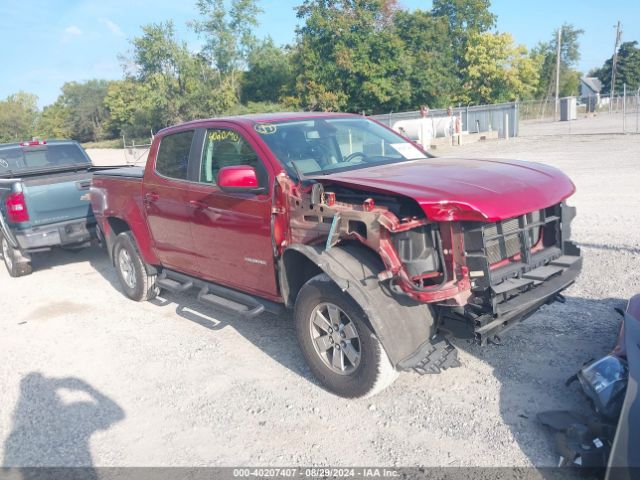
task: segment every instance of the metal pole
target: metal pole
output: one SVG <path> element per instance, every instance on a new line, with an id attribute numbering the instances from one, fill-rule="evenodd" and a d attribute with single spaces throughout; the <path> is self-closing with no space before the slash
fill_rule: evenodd
<path id="1" fill-rule="evenodd" d="M 559 100 L 559 91 L 560 69 L 560 64 L 561 42 L 562 30 L 563 29 L 559 28 L 557 34 L 557 42 L 556 75 L 555 102 L 555 113 L 554 120 L 558 120 Z"/>
<path id="2" fill-rule="evenodd" d="M 627 83 L 623 84 L 623 134 L 625 133 L 626 127 L 626 84 Z"/>
<path id="3" fill-rule="evenodd" d="M 505 127 L 504 136 L 505 140 L 509 140 L 509 115 L 507 112 L 505 115 Z"/>

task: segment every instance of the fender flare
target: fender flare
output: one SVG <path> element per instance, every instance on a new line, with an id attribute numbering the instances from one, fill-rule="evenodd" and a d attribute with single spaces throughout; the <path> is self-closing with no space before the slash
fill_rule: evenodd
<path id="1" fill-rule="evenodd" d="M 349 295 L 361 307 L 394 367 L 410 357 L 435 335 L 435 320 L 430 306 L 416 301 L 407 296 L 394 293 L 379 281 L 377 274 L 385 268 L 376 253 L 365 247 L 355 245 L 337 246 L 327 250 L 320 247 L 307 245 L 292 245 L 283 254 L 283 258 L 287 255 L 287 251 L 296 251 L 310 260 L 332 279 L 342 291 Z M 280 271 L 286 275 L 284 268 Z"/>

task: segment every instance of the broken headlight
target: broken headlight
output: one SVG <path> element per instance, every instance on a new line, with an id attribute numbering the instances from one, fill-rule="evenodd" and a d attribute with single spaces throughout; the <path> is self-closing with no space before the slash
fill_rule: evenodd
<path id="1" fill-rule="evenodd" d="M 628 368 L 625 361 L 613 355 L 608 355 L 592 363 L 580 370 L 578 374 L 578 378 L 585 393 L 592 401 L 597 412 L 609 419 L 615 419 L 619 416 L 624 399 L 628 378 Z"/>

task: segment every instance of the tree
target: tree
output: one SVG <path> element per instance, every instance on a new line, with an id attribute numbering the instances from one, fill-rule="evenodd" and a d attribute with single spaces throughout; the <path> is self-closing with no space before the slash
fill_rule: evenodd
<path id="1" fill-rule="evenodd" d="M 231 7 L 227 10 L 224 0 L 197 0 L 197 7 L 203 19 L 190 22 L 193 29 L 202 36 L 205 42 L 203 53 L 220 75 L 229 77 L 231 87 L 239 98 L 238 85 L 239 74 L 247 66 L 249 54 L 257 43 L 252 31 L 258 26 L 257 15 L 262 12 L 255 0 L 231 0 Z"/>
<path id="2" fill-rule="evenodd" d="M 559 96 L 577 95 L 578 91 L 580 74 L 574 68 L 580 59 L 580 51 L 579 38 L 585 32 L 569 24 L 564 23 L 561 28 L 560 76 Z M 540 63 L 540 80 L 536 94 L 539 97 L 551 97 L 555 92 L 555 87 L 557 52 L 557 34 L 555 31 L 551 41 L 539 43 L 531 52 L 531 58 L 537 58 Z"/>
<path id="3" fill-rule="evenodd" d="M 432 14 L 436 17 L 445 18 L 449 25 L 449 39 L 453 47 L 454 60 L 461 71 L 464 66 L 464 60 L 469 39 L 473 35 L 486 32 L 495 27 L 497 16 L 489 11 L 491 4 L 490 0 L 433 0 Z"/>
<path id="4" fill-rule="evenodd" d="M 623 42 L 619 47 L 616 73 L 615 92 L 622 92 L 624 84 L 631 90 L 637 90 L 640 86 L 640 48 L 637 47 L 638 41 Z M 611 73 L 613 61 L 613 56 L 604 62 L 604 66 L 594 72 L 603 84 L 603 92 L 611 93 Z"/>
<path id="5" fill-rule="evenodd" d="M 81 142 L 102 140 L 111 136 L 105 129 L 105 123 L 108 119 L 109 114 L 104 102 L 108 90 L 109 82 L 105 80 L 98 80 L 94 79 L 83 83 L 71 82 L 65 83 L 62 88 L 62 93 L 58 100 L 60 105 L 56 114 L 61 115 L 66 114 L 64 125 L 64 130 L 70 133 L 72 138 Z"/>
<path id="6" fill-rule="evenodd" d="M 37 105 L 37 96 L 26 92 L 18 92 L 7 97 L 4 101 L 0 101 L 0 143 L 17 142 L 31 139 L 37 119 L 38 114 Z"/>
<path id="7" fill-rule="evenodd" d="M 45 107 L 39 116 L 36 124 L 35 133 L 37 137 L 45 139 L 67 139 L 72 137 L 72 132 L 68 120 L 70 115 L 68 109 L 63 105 L 61 101 L 57 101 L 52 104 Z"/>
<path id="8" fill-rule="evenodd" d="M 425 11 L 417 10 L 412 12 L 404 11 L 395 12 L 394 24 L 399 36 L 404 43 L 404 49 L 409 66 L 408 79 L 411 85 L 410 94 L 399 108 L 409 110 L 416 109 L 419 105 L 426 104 L 432 107 L 445 107 L 450 105 L 460 90 L 460 82 L 455 67 L 453 48 L 450 41 L 449 24 L 445 17 L 437 17 Z"/>
<path id="9" fill-rule="evenodd" d="M 515 45 L 511 34 L 475 33 L 469 37 L 465 59 L 466 66 L 465 77 L 467 81 L 464 89 L 468 97 L 468 101 L 475 103 L 488 103 L 514 101 L 518 98 L 522 99 L 531 98 L 535 92 L 539 81 L 539 64 L 529 56 L 526 48 L 522 45 Z"/>
<path id="10" fill-rule="evenodd" d="M 306 0 L 298 9 L 297 16 L 306 23 L 297 30 L 298 41 L 294 59 L 296 67 L 296 90 L 301 108 L 313 110 L 346 110 L 358 112 L 365 111 L 375 113 L 398 109 L 410 96 L 411 85 L 409 81 L 410 65 L 405 46 L 393 27 L 393 17 L 396 10 L 396 2 L 389 0 Z"/>
<path id="11" fill-rule="evenodd" d="M 179 42 L 176 38 L 172 22 L 143 26 L 143 35 L 133 40 L 133 59 L 135 76 L 129 76 L 128 83 L 118 86 L 110 95 L 109 100 L 110 108 L 117 112 L 120 127 L 133 126 L 135 122 L 143 121 L 147 123 L 139 126 L 146 132 L 196 118 L 217 115 L 225 111 L 237 102 L 235 90 L 231 85 L 228 77 L 221 77 L 209 64 L 205 56 L 191 53 L 184 42 Z M 128 101 L 134 101 L 133 105 L 127 106 Z M 131 83 L 138 81 L 138 85 Z"/>
<path id="12" fill-rule="evenodd" d="M 242 79 L 242 99 L 257 102 L 278 102 L 281 96 L 293 94 L 293 70 L 289 52 L 276 46 L 271 38 L 267 38 L 251 52 L 248 58 L 248 69 Z"/>

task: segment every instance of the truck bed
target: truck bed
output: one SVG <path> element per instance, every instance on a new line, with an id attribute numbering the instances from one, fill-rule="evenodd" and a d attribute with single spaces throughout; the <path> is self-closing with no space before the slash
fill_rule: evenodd
<path id="1" fill-rule="evenodd" d="M 99 176 L 111 176 L 133 178 L 142 178 L 144 174 L 144 167 L 133 166 L 135 167 L 127 167 L 98 171 L 95 172 L 94 175 Z"/>

